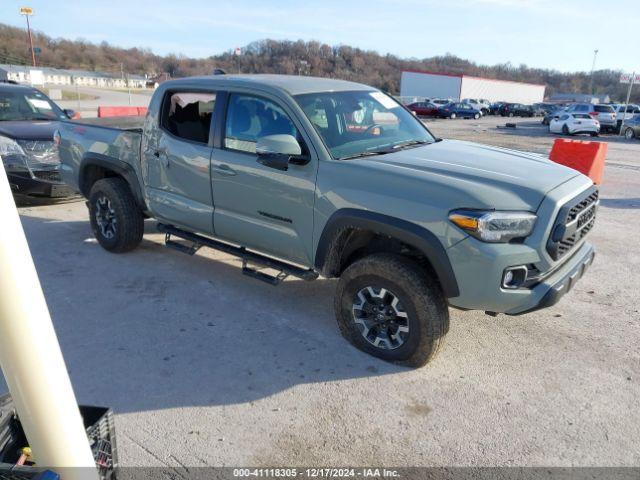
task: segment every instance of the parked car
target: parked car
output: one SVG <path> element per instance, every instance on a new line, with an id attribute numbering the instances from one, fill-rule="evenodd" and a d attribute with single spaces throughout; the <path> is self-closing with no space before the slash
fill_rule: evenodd
<path id="1" fill-rule="evenodd" d="M 579 103 L 568 105 L 567 112 L 570 113 L 585 113 L 595 118 L 599 121 L 602 131 L 615 131 L 618 127 L 616 119 L 616 115 L 615 111 L 611 105 L 601 104 Z"/>
<path id="2" fill-rule="evenodd" d="M 640 113 L 636 113 L 630 120 L 625 120 L 624 127 L 624 131 L 623 133 L 626 139 L 640 138 Z"/>
<path id="3" fill-rule="evenodd" d="M 445 99 L 437 98 L 435 99 L 431 99 L 430 102 L 438 106 L 439 107 L 452 103 L 453 100 L 449 99 Z"/>
<path id="4" fill-rule="evenodd" d="M 550 111 L 545 114 L 541 123 L 544 125 L 549 125 L 551 120 L 556 119 L 563 115 L 563 114 L 567 112 L 567 106 L 558 106 L 554 109 L 550 109 Z"/>
<path id="5" fill-rule="evenodd" d="M 537 103 L 532 105 L 534 112 L 535 116 L 544 116 L 553 111 L 556 110 L 557 106 L 555 104 L 551 104 L 542 102 L 543 103 Z"/>
<path id="6" fill-rule="evenodd" d="M 63 110 L 37 89 L 27 86 L 8 83 L 0 83 L 0 156 L 4 165 L 12 191 L 18 194 L 54 197 L 67 197 L 75 192 L 62 182 L 60 174 L 60 162 L 57 150 L 54 148 L 53 135 L 61 120 L 67 120 L 77 115 L 71 110 Z"/>
<path id="7" fill-rule="evenodd" d="M 613 105 L 614 110 L 616 114 L 616 131 L 619 131 L 624 117 L 625 124 L 636 114 L 640 113 L 640 106 L 631 104 L 627 105 L 621 104 L 623 105 Z"/>
<path id="8" fill-rule="evenodd" d="M 492 104 L 491 103 L 489 110 L 489 114 L 492 115 L 499 115 L 500 111 L 500 108 L 506 103 L 504 102 L 496 102 Z"/>
<path id="9" fill-rule="evenodd" d="M 481 117 L 481 113 L 470 105 L 470 104 L 458 102 L 454 102 L 446 104 L 438 109 L 438 116 L 441 118 L 447 118 L 454 119 L 458 117 L 463 118 L 471 118 L 478 119 Z"/>
<path id="10" fill-rule="evenodd" d="M 153 93 L 143 132 L 61 122 L 57 135 L 65 180 L 86 195 L 92 231 L 102 248 L 115 253 L 133 250 L 142 242 L 145 217 L 155 217 L 168 247 L 192 255 L 201 247 L 214 248 L 243 259 L 243 274 L 277 286 L 288 274 L 306 280 L 338 277 L 334 306 L 340 331 L 355 347 L 386 360 L 412 366 L 423 365 L 435 356 L 449 327 L 448 306 L 515 315 L 554 305 L 581 277 L 594 258 L 594 247 L 586 241 L 597 215 L 598 189 L 588 177 L 540 155 L 434 137 L 424 124 L 391 97 L 369 86 L 335 79 L 276 75 L 217 76 L 166 80 Z M 366 128 L 350 131 L 344 126 L 353 120 Z"/>
<path id="11" fill-rule="evenodd" d="M 600 131 L 600 123 L 589 115 L 582 113 L 565 113 L 558 118 L 553 118 L 550 122 L 549 127 L 549 131 L 553 133 L 561 133 L 568 135 L 587 133 L 593 136 L 597 136 Z"/>
<path id="12" fill-rule="evenodd" d="M 438 112 L 438 106 L 432 103 L 428 102 L 415 102 L 406 106 L 408 109 L 414 112 L 419 116 L 437 116 Z"/>
<path id="13" fill-rule="evenodd" d="M 463 99 L 461 103 L 466 103 L 470 105 L 475 109 L 481 112 L 482 115 L 488 115 L 490 107 L 490 102 L 484 99 Z"/>
<path id="14" fill-rule="evenodd" d="M 534 110 L 532 106 L 518 103 L 504 103 L 499 110 L 499 114 L 504 117 L 513 117 L 517 116 L 524 117 L 534 117 Z"/>

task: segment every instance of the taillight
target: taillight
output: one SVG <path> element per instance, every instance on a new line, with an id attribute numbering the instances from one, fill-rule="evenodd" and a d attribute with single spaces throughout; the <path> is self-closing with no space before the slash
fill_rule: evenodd
<path id="1" fill-rule="evenodd" d="M 597 112 L 590 112 L 589 115 L 592 116 L 597 116 L 600 114 Z"/>

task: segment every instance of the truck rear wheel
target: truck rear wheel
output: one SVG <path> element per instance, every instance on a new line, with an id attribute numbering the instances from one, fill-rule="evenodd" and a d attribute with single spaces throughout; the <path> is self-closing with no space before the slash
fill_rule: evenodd
<path id="1" fill-rule="evenodd" d="M 442 345 L 449 326 L 448 306 L 439 286 L 421 267 L 401 255 L 381 253 L 368 256 L 351 264 L 343 273 L 338 283 L 334 304 L 338 324 L 343 336 L 356 347 L 365 352 L 390 362 L 415 367 L 423 366 L 435 356 Z"/>
<path id="2" fill-rule="evenodd" d="M 144 215 L 138 206 L 128 185 L 123 179 L 114 177 L 98 180 L 91 189 L 89 197 L 89 209 L 91 226 L 95 237 L 103 248 L 114 253 L 122 253 L 135 249 L 141 242 L 144 231 Z"/>

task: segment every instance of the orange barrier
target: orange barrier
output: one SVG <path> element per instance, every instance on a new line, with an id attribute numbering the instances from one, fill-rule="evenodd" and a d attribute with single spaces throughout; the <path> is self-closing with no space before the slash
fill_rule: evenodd
<path id="1" fill-rule="evenodd" d="M 590 177 L 595 184 L 601 184 L 604 170 L 605 160 L 608 144 L 604 142 L 597 142 L 563 139 L 556 139 L 549 156 L 552 161 L 572 168 Z"/>
<path id="2" fill-rule="evenodd" d="M 101 118 L 107 117 L 130 116 L 142 116 L 146 115 L 147 111 L 147 107 L 116 106 L 99 106 L 98 109 L 98 117 Z"/>

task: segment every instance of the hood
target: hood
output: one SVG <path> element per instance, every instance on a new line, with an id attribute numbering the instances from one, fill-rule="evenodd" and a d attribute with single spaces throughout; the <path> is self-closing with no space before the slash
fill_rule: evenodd
<path id="1" fill-rule="evenodd" d="M 17 140 L 52 140 L 54 131 L 58 128 L 60 122 L 54 121 L 0 121 L 0 135 L 2 135 Z"/>
<path id="2" fill-rule="evenodd" d="M 464 192 L 469 200 L 476 200 L 473 205 L 458 205 L 462 207 L 496 208 L 537 210 L 546 193 L 581 173 L 556 163 L 541 155 L 455 140 L 443 140 L 436 143 L 367 159 L 378 164 L 389 173 L 408 173 L 446 190 Z"/>

